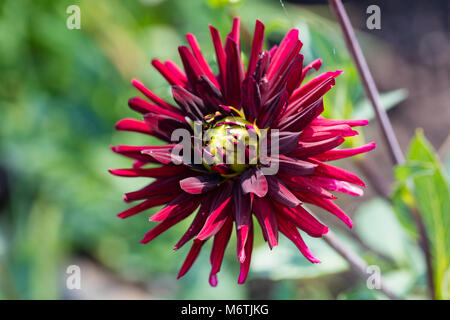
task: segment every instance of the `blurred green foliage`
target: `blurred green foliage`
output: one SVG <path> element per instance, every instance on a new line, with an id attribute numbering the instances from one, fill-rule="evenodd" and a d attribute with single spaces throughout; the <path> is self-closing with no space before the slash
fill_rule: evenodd
<path id="1" fill-rule="evenodd" d="M 412 233 L 416 234 L 420 232 L 411 220 L 413 216 L 405 214 L 405 208 L 412 209 L 422 217 L 431 248 L 430 253 L 432 258 L 433 272 L 433 279 L 435 286 L 435 294 L 438 299 L 450 299 L 450 191 L 449 182 L 443 167 L 438 158 L 433 148 L 426 139 L 422 131 L 418 130 L 410 145 L 406 163 L 396 167 L 395 172 L 397 180 L 397 188 L 393 195 L 398 212 L 407 222 L 406 226 Z"/>
<path id="2" fill-rule="evenodd" d="M 277 43 L 289 28 L 299 28 L 306 64 L 321 56 L 324 62 L 322 70 L 342 69 L 346 72 L 337 79 L 337 85 L 326 97 L 326 115 L 335 118 L 351 118 L 368 112 L 356 71 L 349 57 L 338 29 L 335 24 L 304 8 L 291 5 L 286 11 L 278 1 L 240 0 L 194 0 L 190 1 L 162 0 L 121 1 L 117 0 L 73 0 L 51 1 L 3 0 L 0 4 L 0 178 L 0 194 L 5 195 L 0 201 L 0 298 L 43 299 L 72 298 L 64 287 L 67 266 L 78 263 L 82 257 L 88 257 L 121 281 L 146 284 L 152 298 L 250 298 L 250 288 L 262 279 L 273 279 L 275 284 L 268 297 L 279 299 L 316 298 L 373 299 L 382 297 L 359 281 L 341 281 L 349 270 L 347 264 L 320 240 L 310 241 L 312 248 L 325 263 L 319 267 L 308 264 L 293 246 L 284 241 L 270 253 L 258 234 L 253 269 L 249 284 L 241 286 L 236 285 L 238 268 L 232 239 L 219 278 L 219 288 L 210 288 L 206 278 L 209 271 L 208 248 L 204 249 L 196 265 L 185 278 L 175 282 L 175 276 L 187 252 L 187 247 L 175 252 L 171 249 L 191 221 L 181 223 L 146 246 L 140 245 L 139 240 L 153 225 L 146 220 L 155 210 L 122 221 L 114 215 L 128 206 L 121 201 L 122 194 L 145 185 L 145 180 L 122 179 L 108 175 L 107 168 L 130 167 L 130 161 L 113 154 L 107 146 L 118 144 L 153 144 L 159 141 L 131 133 L 114 132 L 114 123 L 124 117 L 137 117 L 126 106 L 128 98 L 138 94 L 129 83 L 132 78 L 139 78 L 161 97 L 171 100 L 169 87 L 158 73 L 150 68 L 150 58 L 171 59 L 179 63 L 176 46 L 185 42 L 183 35 L 188 32 L 195 34 L 207 59 L 214 65 L 214 53 L 207 26 L 212 23 L 225 35 L 231 25 L 231 17 L 241 15 L 243 30 L 243 49 L 248 51 L 255 19 L 261 19 L 266 25 L 267 46 Z M 389 204 L 375 198 L 359 215 L 362 237 L 393 259 L 393 263 L 384 263 L 391 274 L 391 284 L 401 289 L 398 293 L 423 296 L 420 287 L 424 272 L 420 266 L 423 261 L 410 238 L 404 237 Z M 81 30 L 69 30 L 66 26 L 66 7 L 75 3 L 81 7 Z M 395 91 L 383 100 L 387 109 L 405 98 L 405 92 Z M 385 238 L 372 233 L 384 228 L 387 220 L 393 229 Z M 379 258 L 355 247 L 368 260 L 381 265 Z M 349 139 L 349 144 L 359 144 L 364 140 L 362 136 Z"/>

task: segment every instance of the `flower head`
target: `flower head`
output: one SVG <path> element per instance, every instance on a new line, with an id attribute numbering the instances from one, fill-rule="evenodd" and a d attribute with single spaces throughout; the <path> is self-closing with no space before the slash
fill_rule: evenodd
<path id="1" fill-rule="evenodd" d="M 143 121 L 132 119 L 119 120 L 116 130 L 133 131 L 153 136 L 167 143 L 160 146 L 114 146 L 111 150 L 134 160 L 132 169 L 109 170 L 112 174 L 129 177 L 146 177 L 155 179 L 142 189 L 125 194 L 125 202 L 142 201 L 136 205 L 120 213 L 119 217 L 126 218 L 156 206 L 166 205 L 149 219 L 159 223 L 145 235 L 141 242 L 147 243 L 188 216 L 194 215 L 191 225 L 175 246 L 175 251 L 191 240 L 192 246 L 178 276 L 183 276 L 192 266 L 205 242 L 212 237 L 210 285 L 215 286 L 226 247 L 234 228 L 237 240 L 237 255 L 241 268 L 238 283 L 244 283 L 249 270 L 253 241 L 255 217 L 270 248 L 278 245 L 278 234 L 282 233 L 294 243 L 305 257 L 314 264 L 320 262 L 304 243 L 300 231 L 312 237 L 322 237 L 329 229 L 303 207 L 303 203 L 309 203 L 329 211 L 352 228 L 352 220 L 332 201 L 336 199 L 331 190 L 361 197 L 364 184 L 356 175 L 326 163 L 368 151 L 375 147 L 374 143 L 351 149 L 336 149 L 347 137 L 357 135 L 353 127 L 367 125 L 367 120 L 330 120 L 321 116 L 324 107 L 322 97 L 333 86 L 340 71 L 322 73 L 307 83 L 303 81 L 307 73 L 322 66 L 320 58 L 303 67 L 302 43 L 298 38 L 298 30 L 290 30 L 280 44 L 267 51 L 263 49 L 264 24 L 257 20 L 248 64 L 245 68 L 241 59 L 239 22 L 236 18 L 223 46 L 218 30 L 209 26 L 217 58 L 218 72 L 216 76 L 202 54 L 195 37 L 189 33 L 186 37 L 190 47 L 180 46 L 179 50 L 184 70 L 171 61 L 162 62 L 155 59 L 151 63 L 171 85 L 175 105 L 161 99 L 136 79 L 131 82 L 147 99 L 136 97 L 129 99 L 129 107 L 143 115 Z M 180 144 L 173 142 L 173 133 L 187 133 L 188 148 L 180 149 Z"/>

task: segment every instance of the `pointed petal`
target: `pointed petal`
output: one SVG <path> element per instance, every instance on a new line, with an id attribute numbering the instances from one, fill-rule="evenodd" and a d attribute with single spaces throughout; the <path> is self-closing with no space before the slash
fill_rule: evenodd
<path id="1" fill-rule="evenodd" d="M 167 81 L 170 85 L 178 85 L 183 86 L 186 84 L 181 80 L 163 64 L 160 60 L 156 59 L 152 59 L 151 63 L 160 73 Z"/>
<path id="2" fill-rule="evenodd" d="M 182 247 L 185 243 L 189 241 L 197 235 L 204 225 L 209 213 L 212 201 L 213 195 L 205 195 L 202 199 L 200 208 L 193 220 L 189 228 L 182 237 L 177 243 L 174 247 L 174 250 L 177 250 Z"/>
<path id="3" fill-rule="evenodd" d="M 145 234 L 144 238 L 141 241 L 142 244 L 145 244 L 151 241 L 164 232 L 191 214 L 191 212 L 187 211 L 185 211 L 174 217 L 166 220 L 160 223 Z"/>
<path id="4" fill-rule="evenodd" d="M 309 195 L 306 197 L 302 197 L 300 194 L 299 196 L 303 201 L 314 204 L 315 205 L 328 211 L 334 215 L 346 224 L 349 228 L 353 228 L 353 223 L 350 217 L 330 199 L 326 199 L 318 197 L 314 195 Z"/>
<path id="5" fill-rule="evenodd" d="M 274 176 L 266 176 L 269 185 L 269 189 L 268 193 L 272 199 L 280 203 L 290 207 L 295 207 L 302 203 L 279 179 Z"/>
<path id="6" fill-rule="evenodd" d="M 170 177 L 175 175 L 187 169 L 181 166 L 176 166 L 168 165 L 154 168 L 140 169 L 110 169 L 109 172 L 114 175 L 125 177 L 151 177 L 155 178 L 164 177 Z"/>
<path id="7" fill-rule="evenodd" d="M 134 97 L 130 99 L 129 98 L 128 103 L 129 107 L 133 110 L 145 115 L 145 114 L 150 112 L 153 113 L 167 116 L 173 118 L 182 122 L 186 122 L 185 117 L 181 115 L 180 110 L 173 112 L 162 107 L 154 105 L 143 99 L 139 97 Z"/>
<path id="8" fill-rule="evenodd" d="M 135 79 L 132 79 L 132 85 L 148 98 L 156 104 L 171 111 L 175 112 L 179 112 L 180 110 L 174 106 L 163 100 L 146 87 L 143 83 Z"/>
<path id="9" fill-rule="evenodd" d="M 313 173 L 316 166 L 309 162 L 293 158 L 288 157 L 281 154 L 278 158 L 274 157 L 270 158 L 271 161 L 277 161 L 279 164 L 279 173 L 283 174 L 296 176 L 309 175 Z"/>
<path id="10" fill-rule="evenodd" d="M 137 214 L 153 207 L 165 204 L 168 202 L 173 200 L 176 196 L 177 195 L 170 195 L 162 196 L 156 195 L 142 202 L 137 205 L 125 210 L 121 212 L 117 215 L 118 217 L 123 219 Z"/>
<path id="11" fill-rule="evenodd" d="M 259 56 L 263 46 L 264 38 L 264 25 L 261 21 L 257 20 L 256 21 L 251 52 L 248 65 L 247 72 L 247 76 L 251 76 L 254 73 Z"/>
<path id="12" fill-rule="evenodd" d="M 210 25 L 210 31 L 214 46 L 215 49 L 217 62 L 219 71 L 219 75 L 218 75 L 220 87 L 223 96 L 224 94 L 225 96 L 224 86 L 225 88 L 226 76 L 226 55 L 222 42 L 219 31 L 217 29 Z"/>
<path id="13" fill-rule="evenodd" d="M 297 228 L 284 219 L 280 217 L 278 218 L 279 223 L 280 231 L 289 239 L 295 244 L 300 251 L 310 262 L 315 263 L 320 263 L 320 261 L 310 250 L 306 245 L 303 240 Z"/>
<path id="14" fill-rule="evenodd" d="M 362 196 L 364 193 L 364 191 L 358 187 L 355 186 L 347 182 L 323 177 L 316 176 L 312 176 L 311 178 L 314 182 L 327 190 L 340 192 L 348 194 L 355 196 Z"/>
<path id="15" fill-rule="evenodd" d="M 178 49 L 189 83 L 192 89 L 195 89 L 195 84 L 198 79 L 201 75 L 204 75 L 204 72 L 200 66 L 197 60 L 189 49 L 185 46 L 179 46 Z M 175 85 L 179 85 L 181 84 L 177 84 Z"/>
<path id="16" fill-rule="evenodd" d="M 193 244 L 181 268 L 177 277 L 177 279 L 181 278 L 183 276 L 189 271 L 193 264 L 196 260 L 199 254 L 204 243 L 204 241 L 196 240 L 194 240 Z"/>
<path id="17" fill-rule="evenodd" d="M 237 182 L 234 188 L 233 193 L 233 199 L 235 220 L 237 239 L 237 252 L 238 258 L 241 263 L 245 260 L 245 244 L 248 236 L 249 226 L 251 218 L 252 202 L 251 198 L 249 194 L 243 194 L 241 187 L 239 182 Z"/>
<path id="18" fill-rule="evenodd" d="M 295 157 L 301 159 L 317 156 L 329 151 L 329 150 L 337 147 L 342 144 L 346 140 L 340 136 L 336 136 L 329 139 L 324 140 L 315 142 L 304 142 L 300 141 L 297 145 L 295 149 L 289 153 L 289 156 Z"/>
<path id="19" fill-rule="evenodd" d="M 249 122 L 253 122 L 257 116 L 259 111 L 261 107 L 261 96 L 258 85 L 253 77 L 249 77 L 243 80 L 242 87 L 241 98 L 243 109 L 245 113 L 246 117 Z"/>
<path id="20" fill-rule="evenodd" d="M 343 169 L 333 166 L 327 164 L 323 162 L 310 158 L 307 160 L 318 165 L 315 169 L 315 175 L 345 181 L 364 187 L 366 186 L 363 181 L 354 174 Z"/>
<path id="21" fill-rule="evenodd" d="M 211 286 L 217 286 L 217 274 L 220 270 L 226 248 L 230 238 L 233 224 L 231 217 L 228 217 L 224 225 L 220 230 L 214 237 L 214 239 L 211 251 L 210 260 L 212 268 L 210 274 L 210 282 Z"/>
<path id="22" fill-rule="evenodd" d="M 328 232 L 328 227 L 319 222 L 319 221 L 300 205 L 295 208 L 290 208 L 277 203 L 278 202 L 273 202 L 278 214 L 282 215 L 284 219 L 291 223 L 295 224 L 295 226 L 306 232 L 309 235 L 313 237 L 321 237 Z"/>
<path id="23" fill-rule="evenodd" d="M 201 52 L 200 47 L 195 36 L 193 34 L 189 33 L 185 35 L 188 42 L 195 57 L 204 73 L 209 79 L 211 81 L 216 85 L 218 85 L 218 83 L 208 63 Z"/>
<path id="24" fill-rule="evenodd" d="M 267 197 L 262 198 L 254 198 L 254 211 L 256 216 L 257 216 L 262 228 L 267 236 L 268 243 L 271 249 L 276 246 L 277 246 L 278 242 L 278 227 L 276 214 L 273 206 L 271 202 Z"/>
<path id="25" fill-rule="evenodd" d="M 311 123 L 311 121 L 321 113 L 322 113 L 324 109 L 323 104 L 323 100 L 321 99 L 308 106 L 302 110 L 292 115 L 288 115 L 286 110 L 286 113 L 280 121 L 276 124 L 276 128 L 285 131 L 292 131 L 297 132 L 303 130 L 307 125 Z"/>
<path id="26" fill-rule="evenodd" d="M 253 246 L 253 239 L 254 235 L 253 228 L 253 223 L 251 223 L 247 241 L 245 247 L 245 253 L 246 257 L 245 262 L 241 263 L 240 272 L 238 280 L 238 284 L 241 284 L 245 283 L 249 270 L 251 261 L 251 257 Z"/>
<path id="27" fill-rule="evenodd" d="M 225 94 L 224 96 L 226 104 L 232 106 L 240 106 L 241 92 L 240 93 L 241 86 L 244 76 L 244 74 L 238 43 L 229 37 L 228 36 L 226 43 L 225 51 L 226 53 L 226 73 Z"/>
<path id="28" fill-rule="evenodd" d="M 126 193 L 124 197 L 124 201 L 127 202 L 146 199 L 156 195 L 162 195 L 178 193 L 182 193 L 181 189 L 178 182 L 180 178 L 185 177 L 185 175 L 181 175 L 181 177 L 179 177 L 159 179 L 151 183 L 145 187 L 133 192 Z"/>
<path id="29" fill-rule="evenodd" d="M 182 193 L 168 204 L 167 206 L 148 219 L 151 221 L 162 221 L 173 218 L 180 214 L 187 212 L 191 213 L 198 207 L 199 203 L 199 198 L 190 196 L 184 193 Z"/>
<path id="30" fill-rule="evenodd" d="M 226 220 L 227 216 L 229 216 L 230 212 L 228 205 L 230 203 L 231 197 L 232 183 L 228 183 L 220 190 L 218 190 L 218 195 L 215 197 L 211 207 L 209 215 L 202 229 L 197 236 L 196 239 L 205 240 L 216 234 L 224 224 Z"/>
<path id="31" fill-rule="evenodd" d="M 181 108 L 191 119 L 196 120 L 201 120 L 203 117 L 203 112 L 205 109 L 203 102 L 200 98 L 183 88 L 179 86 L 172 86 L 172 92 L 174 99 Z M 198 82 L 195 80 L 194 86 Z"/>
<path id="32" fill-rule="evenodd" d="M 372 150 L 376 147 L 376 143 L 372 142 L 365 145 L 356 148 L 346 149 L 342 149 L 330 150 L 323 153 L 315 156 L 316 159 L 322 161 L 331 161 L 349 157 L 359 154 L 367 152 Z"/>

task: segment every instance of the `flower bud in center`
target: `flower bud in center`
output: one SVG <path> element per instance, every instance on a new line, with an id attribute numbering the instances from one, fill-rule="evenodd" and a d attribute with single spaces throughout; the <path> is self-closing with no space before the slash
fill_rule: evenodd
<path id="1" fill-rule="evenodd" d="M 207 118 L 203 128 L 203 139 L 204 165 L 209 169 L 217 172 L 223 175 L 229 175 L 241 173 L 250 165 L 256 165 L 258 162 L 258 144 L 259 130 L 257 126 L 240 117 L 232 116 L 228 116 L 217 120 L 211 117 Z"/>

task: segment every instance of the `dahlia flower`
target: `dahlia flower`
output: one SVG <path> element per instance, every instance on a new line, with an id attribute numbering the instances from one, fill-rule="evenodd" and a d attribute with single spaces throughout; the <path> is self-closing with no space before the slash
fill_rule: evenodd
<path id="1" fill-rule="evenodd" d="M 264 25 L 257 20 L 247 67 L 241 60 L 239 19 L 235 18 L 224 45 L 217 29 L 209 26 L 216 55 L 218 73 L 214 75 L 193 34 L 186 35 L 189 46 L 179 46 L 179 52 L 184 69 L 179 68 L 173 61 L 152 60 L 152 64 L 170 84 L 175 103 L 164 101 L 136 79 L 131 82 L 146 98 L 134 97 L 129 100 L 129 107 L 143 116 L 143 120 L 123 119 L 116 124 L 116 130 L 133 131 L 155 137 L 168 144 L 157 146 L 136 146 L 120 145 L 112 147 L 113 151 L 134 160 L 132 168 L 109 170 L 116 176 L 153 178 L 145 188 L 125 194 L 125 202 L 142 201 L 117 215 L 121 218 L 129 217 L 156 206 L 165 206 L 149 219 L 159 223 L 144 236 L 140 243 L 147 243 L 188 216 L 194 215 L 191 225 L 174 246 L 175 251 L 190 241 L 192 245 L 178 275 L 178 279 L 188 272 L 206 241 L 212 237 L 210 284 L 215 287 L 225 251 L 234 228 L 237 241 L 237 257 L 240 264 L 239 284 L 245 283 L 250 265 L 254 236 L 254 215 L 270 248 L 277 247 L 279 232 L 291 240 L 311 263 L 321 262 L 308 248 L 300 232 L 319 238 L 329 230 L 302 206 L 305 202 L 325 209 L 352 228 L 352 221 L 333 201 L 336 197 L 331 190 L 361 197 L 364 182 L 352 173 L 331 165 L 326 162 L 366 152 L 374 148 L 374 143 L 351 149 L 336 149 L 348 137 L 359 134 L 352 127 L 367 125 L 367 120 L 331 120 L 320 116 L 324 109 L 322 96 L 335 85 L 335 78 L 343 71 L 325 72 L 304 84 L 306 74 L 321 67 L 320 58 L 303 67 L 303 55 L 299 53 L 302 46 L 296 29 L 289 31 L 279 45 L 267 50 L 263 49 Z M 171 134 L 181 128 L 193 139 L 188 142 L 195 155 L 181 154 Z M 241 142 L 245 147 L 244 158 L 231 157 L 231 162 L 223 159 Z M 277 141 L 276 148 L 268 148 L 266 154 L 261 153 L 262 131 L 267 133 L 266 142 Z M 194 131 L 196 124 L 204 138 L 199 140 Z M 188 161 L 200 154 L 200 162 Z M 249 138 L 252 133 L 258 140 L 257 144 Z M 274 164 L 277 171 L 264 170 Z"/>

